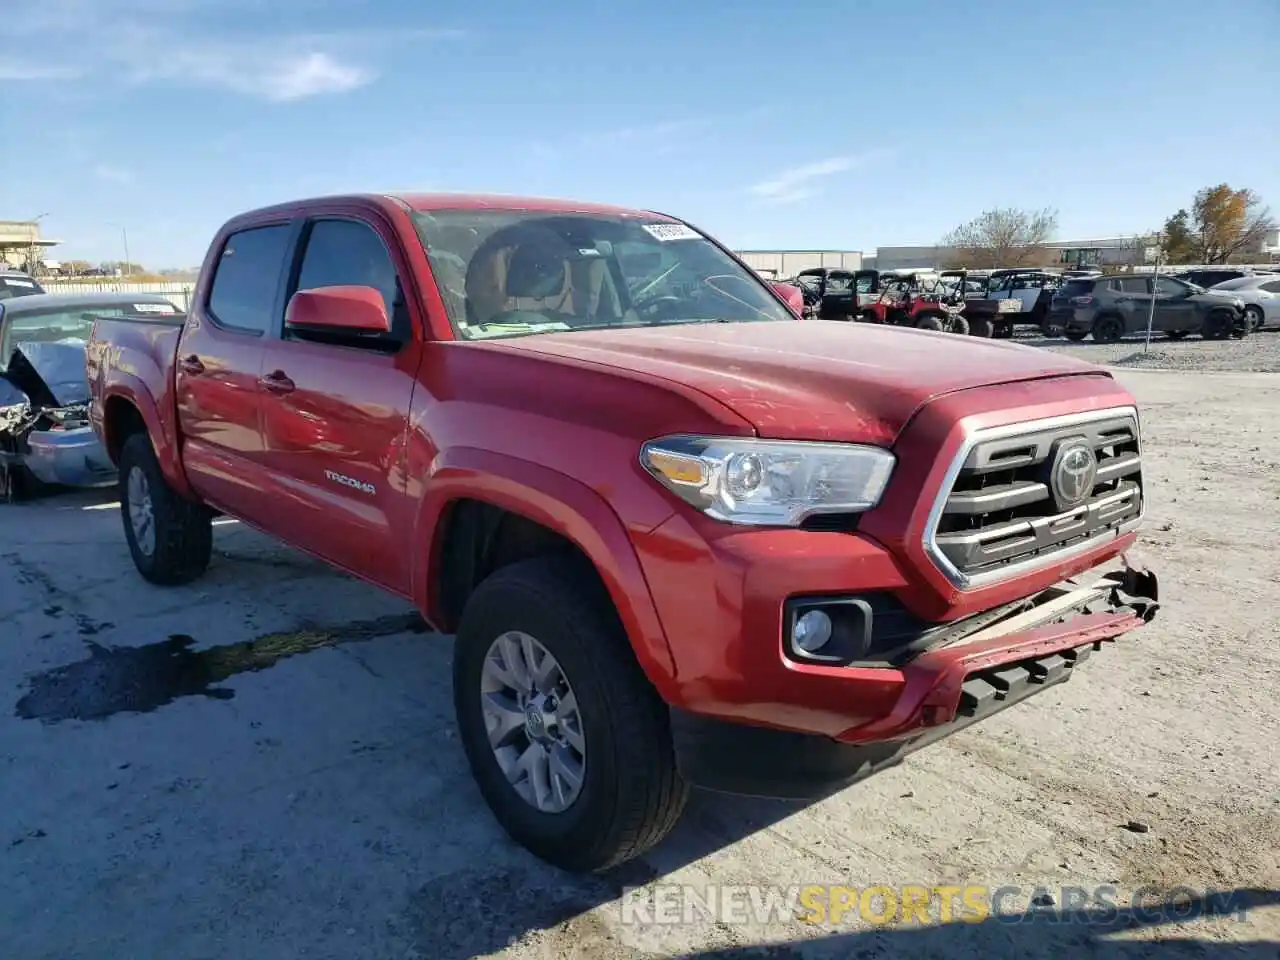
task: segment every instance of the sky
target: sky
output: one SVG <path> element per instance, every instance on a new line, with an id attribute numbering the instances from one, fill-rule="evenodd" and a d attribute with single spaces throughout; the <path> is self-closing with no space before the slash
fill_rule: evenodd
<path id="1" fill-rule="evenodd" d="M 1234 0 L 1213 4 L 1174 0 L 788 0 L 646 0 L 642 3 L 502 0 L 448 6 L 402 0 L 0 0 L 0 219 L 40 219 L 44 235 L 64 242 L 50 257 L 96 261 L 129 258 L 152 269 L 197 265 L 219 224 L 242 210 L 297 197 L 353 191 L 466 191 L 568 197 L 675 213 L 738 249 L 848 249 L 935 242 L 947 231 L 994 206 L 1057 210 L 1060 240 L 1151 231 L 1207 184 L 1250 187 L 1280 211 L 1280 0 Z"/>

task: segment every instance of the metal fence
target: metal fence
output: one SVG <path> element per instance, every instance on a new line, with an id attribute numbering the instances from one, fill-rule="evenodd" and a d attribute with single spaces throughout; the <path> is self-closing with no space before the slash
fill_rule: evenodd
<path id="1" fill-rule="evenodd" d="M 41 280 L 41 285 L 49 294 L 78 294 L 104 292 L 117 293 L 140 293 L 157 294 L 167 297 L 179 308 L 185 312 L 189 311 L 195 283 L 190 281 L 154 282 L 148 283 L 107 281 L 99 282 L 52 282 Z"/>

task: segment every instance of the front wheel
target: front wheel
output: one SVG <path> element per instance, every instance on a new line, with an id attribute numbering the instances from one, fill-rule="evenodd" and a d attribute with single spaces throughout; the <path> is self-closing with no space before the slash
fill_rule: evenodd
<path id="1" fill-rule="evenodd" d="M 455 709 L 463 746 L 481 794 L 508 835 L 547 863 L 574 872 L 602 871 L 641 855 L 664 838 L 678 821 L 688 797 L 688 787 L 677 769 L 667 708 L 640 669 L 608 596 L 582 564 L 562 558 L 535 558 L 500 569 L 478 587 L 466 605 L 456 636 L 453 677 Z"/>
<path id="2" fill-rule="evenodd" d="M 942 318 L 935 314 L 927 314 L 917 318 L 914 325 L 920 329 L 938 332 L 944 330 L 944 324 Z"/>
<path id="3" fill-rule="evenodd" d="M 127 541 L 135 566 L 144 579 L 159 585 L 179 585 L 195 580 L 207 569 L 212 553 L 212 513 L 207 507 L 184 498 L 171 488 L 164 477 L 147 434 L 138 432 L 129 436 L 123 445 L 118 464 L 121 511 Z"/>
<path id="4" fill-rule="evenodd" d="M 991 338 L 993 333 L 993 323 L 989 318 L 983 317 L 975 317 L 969 323 L 969 332 L 972 336 L 984 338 Z"/>
<path id="5" fill-rule="evenodd" d="M 962 336 L 969 335 L 970 331 L 970 325 L 967 319 L 960 315 L 956 315 L 950 319 L 949 332 Z"/>
<path id="6" fill-rule="evenodd" d="M 1216 310 L 1206 318 L 1201 329 L 1201 337 L 1206 340 L 1226 340 L 1232 335 L 1235 325 L 1234 315 L 1228 310 Z"/>

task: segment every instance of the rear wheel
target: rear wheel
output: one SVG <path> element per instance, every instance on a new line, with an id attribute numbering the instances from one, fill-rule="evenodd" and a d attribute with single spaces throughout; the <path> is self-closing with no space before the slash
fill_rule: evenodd
<path id="1" fill-rule="evenodd" d="M 961 315 L 954 315 L 950 321 L 949 332 L 963 336 L 969 335 L 970 331 L 970 325 L 967 319 Z"/>
<path id="2" fill-rule="evenodd" d="M 456 716 L 469 765 L 484 798 L 505 832 L 541 859 L 569 871 L 602 871 L 643 854 L 667 835 L 682 814 L 689 789 L 677 770 L 667 708 L 640 669 L 608 596 L 584 565 L 567 558 L 535 558 L 500 569 L 478 587 L 466 605 L 456 636 L 453 678 Z"/>
<path id="3" fill-rule="evenodd" d="M 1095 342 L 1104 343 L 1113 343 L 1119 341 L 1124 333 L 1124 322 L 1120 317 L 1113 315 L 1104 315 L 1096 319 L 1092 327 L 1092 336 Z"/>
<path id="4" fill-rule="evenodd" d="M 1262 308 L 1256 305 L 1250 304 L 1245 309 L 1246 322 L 1251 330 L 1256 330 L 1261 328 L 1265 321 L 1265 317 Z"/>
<path id="5" fill-rule="evenodd" d="M 969 332 L 972 336 L 984 338 L 991 338 L 993 331 L 993 325 L 991 319 L 984 317 L 975 317 L 969 323 Z"/>
<path id="6" fill-rule="evenodd" d="M 212 512 L 204 506 L 185 499 L 172 489 L 164 477 L 147 434 L 139 432 L 128 437 L 123 446 L 119 461 L 119 491 L 125 534 L 133 560 L 140 574 L 148 581 L 160 585 L 179 585 L 195 580 L 207 569 L 212 553 Z"/>

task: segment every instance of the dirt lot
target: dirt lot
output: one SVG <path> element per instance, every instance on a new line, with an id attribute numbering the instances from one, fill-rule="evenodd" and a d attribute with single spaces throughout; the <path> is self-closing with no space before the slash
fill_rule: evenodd
<path id="1" fill-rule="evenodd" d="M 0 687 L 13 705 L 0 716 L 0 920 L 6 960 L 101 958 L 410 958 L 839 957 L 1276 957 L 1280 952 L 1280 647 L 1280 379 L 1263 374 L 1118 373 L 1142 401 L 1153 502 L 1143 557 L 1159 572 L 1166 606 L 1153 626 L 1094 657 L 1071 682 L 919 754 L 899 768 L 807 809 L 698 795 L 684 825 L 666 845 L 619 876 L 581 881 L 552 872 L 516 848 L 495 828 L 467 774 L 450 715 L 448 642 L 419 632 L 404 606 L 230 522 L 219 528 L 215 566 L 199 585 L 166 591 L 143 585 L 130 565 L 110 495 L 76 493 L 0 510 Z M 1063 923 L 986 923 L 876 929 L 850 921 L 819 927 L 784 918 L 762 925 L 704 921 L 665 926 L 625 924 L 618 896 L 630 884 L 966 884 L 1018 887 L 1003 908 L 1020 910 L 1037 886 L 1064 905 L 1063 887 L 1115 886 L 1118 904 L 1143 885 L 1242 892 L 1246 915 L 1153 925 L 1140 915 L 1085 910 Z M 1162 344 L 1170 352 L 1245 350 L 1246 344 Z M 1096 360 L 1131 348 L 1068 347 Z"/>

